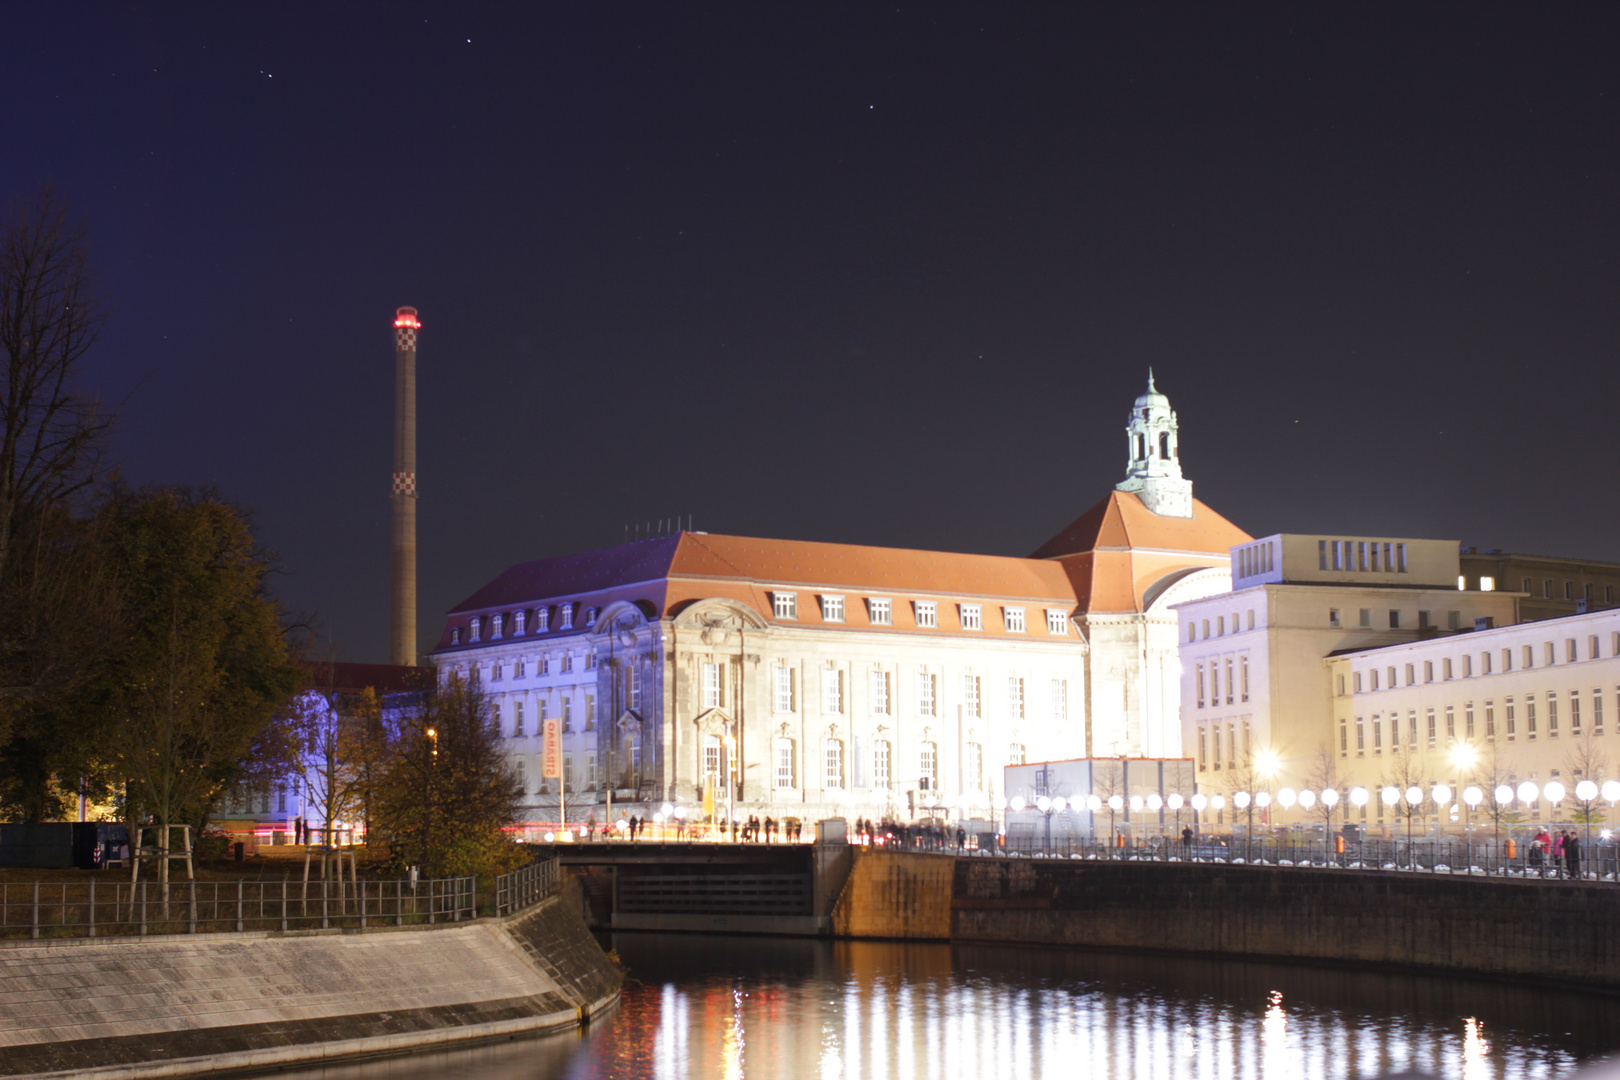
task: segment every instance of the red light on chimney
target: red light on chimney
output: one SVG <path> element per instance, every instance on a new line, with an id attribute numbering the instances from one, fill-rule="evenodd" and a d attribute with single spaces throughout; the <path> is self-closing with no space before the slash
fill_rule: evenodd
<path id="1" fill-rule="evenodd" d="M 417 317 L 417 310 L 413 307 L 402 307 L 397 310 L 394 326 L 398 328 L 420 329 L 421 325 Z"/>

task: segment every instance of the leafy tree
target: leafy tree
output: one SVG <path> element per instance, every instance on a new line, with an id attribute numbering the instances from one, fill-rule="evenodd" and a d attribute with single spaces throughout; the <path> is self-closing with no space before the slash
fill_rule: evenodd
<path id="1" fill-rule="evenodd" d="M 107 751 L 126 783 L 132 825 L 149 813 L 165 848 L 171 823 L 201 820 L 215 800 L 236 781 L 243 763 L 275 711 L 297 687 L 301 675 L 265 582 L 271 566 L 239 511 L 213 495 L 160 488 L 143 492 L 114 491 L 109 503 L 109 542 L 120 593 L 121 638 L 103 661 L 98 703 L 108 720 Z M 167 859 L 159 867 L 166 884 Z"/>
<path id="2" fill-rule="evenodd" d="M 488 873 L 505 869 L 517 847 L 505 840 L 502 828 L 517 819 L 523 788 L 504 752 L 488 700 L 477 684 L 453 675 L 416 712 L 392 725 L 385 768 L 376 787 L 371 826 L 388 842 L 396 862 L 414 862 L 430 875 L 473 872 Z"/>

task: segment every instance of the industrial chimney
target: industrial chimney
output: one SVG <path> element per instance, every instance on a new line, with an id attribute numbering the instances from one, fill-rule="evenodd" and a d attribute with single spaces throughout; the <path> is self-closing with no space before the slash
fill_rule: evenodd
<path id="1" fill-rule="evenodd" d="M 391 595 L 389 662 L 396 665 L 417 664 L 416 581 L 416 363 L 417 337 L 420 326 L 415 307 L 399 307 L 394 321 L 396 350 L 396 398 L 392 490 Z"/>

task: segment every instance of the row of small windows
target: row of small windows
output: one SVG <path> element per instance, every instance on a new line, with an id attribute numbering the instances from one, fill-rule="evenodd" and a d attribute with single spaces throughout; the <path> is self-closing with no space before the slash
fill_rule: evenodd
<path id="1" fill-rule="evenodd" d="M 1243 655 L 1235 660 L 1227 657 L 1224 662 L 1225 690 L 1224 703 L 1228 705 L 1249 701 L 1249 665 L 1247 655 Z M 1222 703 L 1222 692 L 1221 661 L 1213 660 L 1207 664 L 1210 693 L 1207 704 L 1219 707 Z M 1196 666 L 1196 708 L 1206 708 L 1206 665 L 1199 662 Z"/>
<path id="2" fill-rule="evenodd" d="M 1227 616 L 1216 616 L 1213 620 L 1207 618 L 1201 620 L 1203 640 L 1213 637 L 1224 637 L 1228 632 Z M 1240 627 L 1240 614 L 1234 611 L 1230 618 L 1230 633 L 1238 633 L 1241 629 L 1253 630 L 1255 626 L 1255 617 L 1253 609 L 1246 611 L 1246 625 Z M 1188 622 L 1188 643 L 1199 640 L 1200 620 L 1195 619 Z"/>
<path id="3" fill-rule="evenodd" d="M 1319 540 L 1319 570 L 1383 573 L 1408 573 L 1407 547 L 1405 543 L 1356 540 Z"/>
<path id="4" fill-rule="evenodd" d="M 1208 725 L 1200 725 L 1197 730 L 1197 746 L 1198 768 L 1200 772 L 1221 771 L 1224 765 L 1229 770 L 1237 770 L 1239 760 L 1249 760 L 1250 746 L 1250 721 L 1246 718 L 1241 721 L 1234 720 L 1225 723 L 1223 741 L 1223 724 L 1219 722 Z"/>
<path id="5" fill-rule="evenodd" d="M 1554 579 L 1542 579 L 1541 598 L 1548 599 L 1554 598 Z M 1562 598 L 1566 600 L 1575 600 L 1575 582 L 1567 580 L 1562 583 Z M 1596 585 L 1589 582 L 1583 585 L 1583 598 L 1589 603 L 1594 602 Z M 1603 585 L 1603 603 L 1614 604 L 1614 585 Z M 1521 592 L 1534 595 L 1532 578 L 1523 577 Z"/>
<path id="6" fill-rule="evenodd" d="M 1489 649 L 1478 654 L 1477 673 L 1474 654 L 1442 658 L 1437 668 L 1435 661 L 1422 661 L 1422 683 L 1436 682 L 1437 672 L 1440 681 L 1513 671 L 1516 650 L 1504 647 L 1497 654 Z M 1382 669 L 1372 668 L 1351 673 L 1351 692 L 1358 693 L 1397 688 L 1403 685 L 1398 676 L 1403 673 L 1396 665 L 1390 665 Z M 1563 643 L 1564 663 L 1574 663 L 1583 660 L 1580 639 L 1567 637 Z M 1602 659 L 1600 634 L 1586 636 L 1584 660 Z M 1536 667 L 1536 647 L 1527 643 L 1517 651 L 1522 670 Z M 1559 661 L 1556 642 L 1548 641 L 1542 644 L 1542 667 L 1553 666 Z M 1404 666 L 1405 686 L 1417 685 L 1419 679 L 1418 664 L 1407 662 Z M 1620 656 L 1620 632 L 1612 632 L 1610 656 Z M 1345 680 L 1343 674 L 1339 678 L 1339 695 L 1345 694 Z M 1499 668 L 1493 669 L 1499 657 Z"/>
<path id="7" fill-rule="evenodd" d="M 559 701 L 560 711 L 557 715 L 562 733 L 595 731 L 597 722 L 597 699 L 595 693 L 588 692 L 582 695 L 581 708 L 576 709 L 575 695 L 568 693 L 561 694 Z M 510 730 L 513 738 L 542 734 L 547 720 L 552 718 L 549 701 L 544 695 L 535 700 L 534 724 L 530 726 L 527 721 L 527 711 L 524 699 L 513 700 L 512 705 Z M 634 692 L 629 701 L 629 708 L 634 711 L 640 709 L 640 687 L 638 678 L 634 684 Z M 576 721 L 583 725 L 576 728 Z"/>
<path id="8" fill-rule="evenodd" d="M 1591 736 L 1605 735 L 1604 689 L 1595 687 L 1584 700 L 1590 705 L 1583 715 L 1583 698 L 1579 690 L 1568 691 L 1561 700 L 1557 691 L 1542 694 L 1539 713 L 1537 694 L 1525 694 L 1520 701 L 1511 696 L 1502 699 L 1499 731 L 1497 702 L 1487 699 L 1478 711 L 1471 700 L 1462 705 L 1460 727 L 1457 706 L 1425 707 L 1421 721 L 1417 709 L 1408 710 L 1406 717 L 1406 744 L 1412 750 L 1455 745 L 1458 740 L 1495 742 L 1500 735 L 1505 741 L 1535 741 L 1544 731 L 1548 738 L 1558 738 L 1565 719 L 1571 736 L 1580 737 L 1587 733 L 1583 725 L 1589 720 Z M 1386 744 L 1393 753 L 1400 750 L 1402 738 L 1402 718 L 1398 710 L 1387 715 L 1373 714 L 1369 720 L 1359 716 L 1354 719 L 1354 741 L 1352 746 L 1350 721 L 1342 718 L 1339 723 L 1339 746 L 1341 757 L 1348 757 L 1353 748 L 1356 757 L 1382 754 Z"/>
<path id="9" fill-rule="evenodd" d="M 852 777 L 847 773 L 850 762 L 845 739 L 826 738 L 821 747 L 821 788 L 840 791 L 851 786 L 887 790 L 897 787 L 935 790 L 939 788 L 940 749 L 937 743 L 925 740 L 918 747 L 915 775 L 907 767 L 896 775 L 896 759 L 892 742 L 886 739 L 874 740 L 864 762 L 870 774 Z M 798 788 L 798 758 L 796 741 L 785 736 L 775 739 L 773 751 L 773 786 L 778 789 Z M 969 790 L 984 789 L 984 749 L 982 743 L 970 741 L 963 746 L 963 786 Z M 707 782 L 717 785 L 730 764 L 724 743 L 718 736 L 708 736 L 704 746 L 704 775 Z M 1027 756 L 1025 744 L 1015 741 L 1008 744 L 1006 765 L 1024 765 Z"/>
<path id="10" fill-rule="evenodd" d="M 894 604 L 890 597 L 866 597 L 865 601 L 869 625 L 877 626 L 894 626 Z M 822 622 L 846 623 L 846 597 L 838 594 L 822 594 L 818 596 Z M 939 629 L 939 605 L 937 601 L 917 600 L 911 603 L 914 625 L 921 629 Z M 773 616 L 781 620 L 798 620 L 798 594 L 794 592 L 772 591 Z M 983 604 L 961 603 L 956 605 L 960 628 L 964 630 L 984 630 Z M 1001 612 L 1003 631 L 1011 633 L 1027 633 L 1025 607 L 1003 606 Z M 1046 609 L 1046 630 L 1049 635 L 1068 637 L 1068 613 L 1060 609 Z"/>
<path id="11" fill-rule="evenodd" d="M 486 630 L 490 641 L 501 640 L 506 632 L 514 637 L 525 636 L 532 621 L 532 633 L 537 634 L 551 632 L 551 607 L 539 607 L 531 610 L 519 610 L 509 613 L 494 613 L 487 616 L 474 616 L 468 621 L 466 642 L 471 643 L 482 641 Z M 557 606 L 557 631 L 574 630 L 575 605 L 571 602 L 565 602 Z M 594 627 L 598 612 L 596 607 L 586 607 L 584 611 L 584 627 Z M 453 627 L 451 631 L 451 645 L 463 644 L 461 627 Z"/>
<path id="12" fill-rule="evenodd" d="M 1274 544 L 1267 542 L 1237 549 L 1238 569 L 1238 578 L 1244 578 L 1274 572 Z"/>
<path id="13" fill-rule="evenodd" d="M 575 654 L 568 652 L 556 655 L 542 654 L 535 659 L 534 670 L 536 676 L 544 677 L 556 674 L 569 674 L 575 672 Z M 527 678 L 530 666 L 528 657 L 517 657 L 509 663 L 504 659 L 496 659 L 489 665 L 490 681 L 502 681 L 507 678 L 509 667 L 511 679 Z M 580 670 L 591 671 L 597 668 L 597 658 L 594 652 L 584 652 L 580 658 Z M 482 669 L 475 666 L 475 671 Z"/>
<path id="14" fill-rule="evenodd" d="M 899 713 L 901 706 L 896 693 L 897 672 L 877 669 L 868 673 L 867 713 L 888 717 Z M 799 669 L 783 665 L 772 668 L 772 704 L 774 713 L 785 714 L 799 711 Z M 848 712 L 847 671 L 842 668 L 820 669 L 821 713 L 841 716 Z M 915 675 L 912 715 L 931 718 L 940 716 L 940 675 L 921 671 Z M 725 707 L 722 664 L 710 663 L 701 666 L 701 704 L 704 709 Z M 985 704 L 983 676 L 964 675 L 961 682 L 959 704 L 964 718 L 981 718 Z M 1027 719 L 1027 680 L 1021 676 L 1008 676 L 1005 683 L 1005 718 L 1012 720 Z M 1069 694 L 1067 679 L 1053 678 L 1048 681 L 1047 714 L 1053 721 L 1067 721 Z"/>
<path id="15" fill-rule="evenodd" d="M 1405 615 L 1401 609 L 1387 609 L 1387 624 L 1389 629 L 1403 629 Z M 1373 609 L 1358 609 L 1358 627 L 1370 630 L 1374 625 Z M 1416 611 L 1418 629 L 1428 629 L 1434 626 L 1432 612 L 1425 610 Z M 1328 623 L 1330 627 L 1341 628 L 1346 625 L 1340 609 L 1330 608 L 1328 614 Z M 1447 629 L 1453 631 L 1461 629 L 1461 612 L 1449 610 L 1446 614 Z"/>

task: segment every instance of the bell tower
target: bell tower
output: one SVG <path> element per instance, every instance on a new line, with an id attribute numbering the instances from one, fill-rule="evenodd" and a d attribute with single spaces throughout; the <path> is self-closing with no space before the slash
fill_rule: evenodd
<path id="1" fill-rule="evenodd" d="M 1155 515 L 1192 518 L 1192 482 L 1183 478 L 1179 459 L 1178 426 L 1176 416 L 1166 396 L 1156 390 L 1150 367 L 1146 392 L 1136 399 L 1127 422 L 1128 458 L 1126 479 L 1117 485 L 1118 490 L 1136 493 L 1147 508 Z"/>

